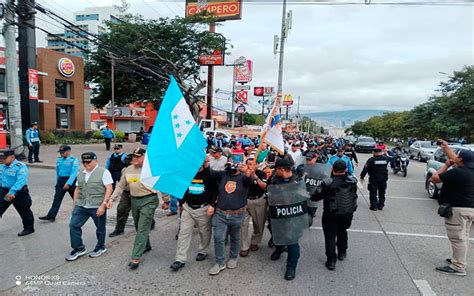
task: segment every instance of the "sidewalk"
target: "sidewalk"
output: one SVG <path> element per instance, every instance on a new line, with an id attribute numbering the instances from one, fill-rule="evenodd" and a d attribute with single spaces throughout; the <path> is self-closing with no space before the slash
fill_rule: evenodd
<path id="1" fill-rule="evenodd" d="M 80 155 L 85 152 L 92 152 L 96 153 L 98 158 L 98 162 L 100 166 L 105 166 L 106 161 L 109 156 L 113 153 L 113 149 L 114 143 L 111 144 L 111 150 L 107 151 L 105 148 L 105 142 L 100 144 L 90 144 L 70 145 L 72 149 L 72 155 L 80 159 Z M 40 168 L 47 169 L 55 169 L 56 159 L 61 155 L 57 152 L 60 145 L 41 145 L 39 158 L 44 163 L 34 163 L 30 164 L 25 161 L 26 164 L 30 167 Z M 132 152 L 136 147 L 142 147 L 146 149 L 146 145 L 143 145 L 138 142 L 132 143 L 125 142 L 123 143 L 119 143 L 123 145 L 123 151 L 128 154 Z M 25 152 L 27 157 L 28 152 L 27 148 Z"/>

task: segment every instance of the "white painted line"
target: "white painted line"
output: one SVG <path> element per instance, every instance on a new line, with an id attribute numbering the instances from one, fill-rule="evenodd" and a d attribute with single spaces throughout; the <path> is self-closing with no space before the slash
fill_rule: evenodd
<path id="1" fill-rule="evenodd" d="M 403 236 L 421 237 L 428 238 L 433 238 L 448 239 L 448 236 L 438 235 L 427 234 L 413 233 L 395 232 L 391 232 L 387 231 L 386 234 L 390 235 Z M 367 230 L 353 229 L 348 229 L 348 232 L 361 233 L 382 234 L 384 234 L 384 232 L 382 231 Z M 311 229 L 316 230 L 322 230 L 322 227 L 318 227 L 314 226 L 309 228 Z M 470 238 L 469 241 L 474 241 L 474 238 Z"/>
<path id="2" fill-rule="evenodd" d="M 428 282 L 425 280 L 413 280 L 415 284 L 420 292 L 422 296 L 436 296 L 436 294 L 432 289 Z"/>
<path id="3" fill-rule="evenodd" d="M 357 187 L 362 190 L 363 188 L 362 184 L 359 182 L 357 182 Z"/>
<path id="4" fill-rule="evenodd" d="M 387 197 L 393 199 L 397 199 L 414 200 L 418 200 L 433 201 L 433 199 L 426 198 L 422 198 L 406 197 L 391 196 Z"/>
<path id="5" fill-rule="evenodd" d="M 425 183 L 425 181 L 423 180 L 411 180 L 397 179 L 393 179 L 389 178 L 388 182 L 400 182 L 415 183 Z"/>

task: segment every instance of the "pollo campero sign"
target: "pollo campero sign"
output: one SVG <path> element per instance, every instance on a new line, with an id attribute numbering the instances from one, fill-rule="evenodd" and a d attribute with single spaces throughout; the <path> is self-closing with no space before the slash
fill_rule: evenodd
<path id="1" fill-rule="evenodd" d="M 237 20 L 241 19 L 241 14 L 242 4 L 241 0 L 186 0 L 186 16 L 191 16 L 206 10 L 215 17 L 216 17 L 216 21 Z"/>

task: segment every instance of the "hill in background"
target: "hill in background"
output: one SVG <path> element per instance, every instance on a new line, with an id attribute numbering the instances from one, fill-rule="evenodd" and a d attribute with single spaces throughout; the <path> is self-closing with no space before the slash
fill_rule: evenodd
<path id="1" fill-rule="evenodd" d="M 389 112 L 386 110 L 378 110 L 362 109 L 360 110 L 348 110 L 344 111 L 322 112 L 318 112 L 302 114 L 302 116 L 307 116 L 326 127 L 330 127 L 345 128 L 349 127 L 356 121 L 364 121 L 370 118 L 370 117 L 382 115 L 385 112 Z"/>

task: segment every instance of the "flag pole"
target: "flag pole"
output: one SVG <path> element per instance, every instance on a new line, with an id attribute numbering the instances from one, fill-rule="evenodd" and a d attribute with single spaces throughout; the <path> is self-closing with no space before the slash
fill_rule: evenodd
<path id="1" fill-rule="evenodd" d="M 271 123 L 277 111 L 277 106 L 279 106 L 280 102 L 280 96 L 277 96 L 275 100 L 275 101 L 274 105 L 272 109 L 271 116 L 270 116 L 267 118 L 266 127 L 263 132 L 261 137 L 259 145 L 255 156 L 254 163 L 256 166 L 257 164 L 257 159 L 259 154 L 261 150 L 261 147 L 264 142 L 268 131 L 269 131 Z"/>

